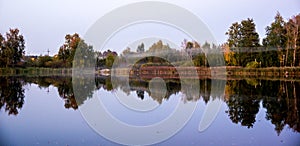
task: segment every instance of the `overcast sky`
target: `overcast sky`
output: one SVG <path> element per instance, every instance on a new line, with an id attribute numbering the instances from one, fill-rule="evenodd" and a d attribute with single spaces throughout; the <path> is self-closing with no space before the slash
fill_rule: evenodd
<path id="1" fill-rule="evenodd" d="M 135 0 L 112 0 L 108 1 L 76 0 L 51 0 L 47 1 L 35 0 L 0 0 L 0 33 L 3 34 L 9 30 L 9 28 L 19 28 L 21 33 L 24 35 L 26 43 L 26 54 L 32 54 L 36 55 L 45 54 L 48 48 L 51 55 L 56 54 L 59 48 L 64 42 L 64 36 L 71 33 L 72 34 L 76 32 L 83 36 L 91 25 L 102 16 L 111 11 L 121 6 L 136 2 Z M 163 2 L 168 2 L 182 7 L 189 10 L 200 18 L 210 29 L 219 44 L 226 41 L 225 33 L 233 22 L 240 21 L 249 17 L 255 19 L 256 27 L 261 39 L 265 34 L 265 27 L 272 22 L 277 11 L 279 11 L 286 20 L 292 16 L 300 13 L 300 1 L 298 0 L 241 0 L 228 0 L 224 1 L 220 0 L 209 0 L 205 1 L 193 0 L 159 0 Z M 179 45 L 180 45 L 180 42 L 173 42 Z"/>

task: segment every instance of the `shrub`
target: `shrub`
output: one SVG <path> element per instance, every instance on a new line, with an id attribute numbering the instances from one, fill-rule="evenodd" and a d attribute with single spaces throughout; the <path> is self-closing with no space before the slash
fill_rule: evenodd
<path id="1" fill-rule="evenodd" d="M 255 61 L 251 61 L 253 62 L 248 62 L 246 65 L 247 68 L 258 68 L 259 67 L 259 63 Z"/>

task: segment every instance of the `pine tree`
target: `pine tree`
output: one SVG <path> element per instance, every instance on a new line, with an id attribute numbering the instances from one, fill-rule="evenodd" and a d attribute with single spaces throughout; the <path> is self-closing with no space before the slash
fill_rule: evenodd
<path id="1" fill-rule="evenodd" d="M 283 49 L 285 48 L 286 42 L 286 31 L 284 27 L 286 23 L 285 22 L 279 12 L 277 12 L 274 22 L 273 21 L 269 27 L 268 25 L 265 29 L 266 31 L 266 38 L 263 39 L 263 46 L 266 47 L 267 52 L 263 52 L 263 56 L 266 57 L 264 62 L 267 62 L 268 65 L 265 66 L 280 66 L 280 60 L 279 62 L 280 58 L 283 66 L 285 62 L 281 56 L 283 56 Z"/>
<path id="2" fill-rule="evenodd" d="M 252 51 L 255 47 L 259 47 L 260 46 L 259 41 L 259 36 L 257 32 L 256 31 L 255 26 L 256 26 L 253 20 L 249 18 L 246 20 L 241 21 L 241 23 L 236 22 L 232 24 L 229 29 L 225 34 L 229 36 L 228 37 L 227 43 L 231 49 L 235 52 L 236 52 L 235 55 L 234 55 L 237 61 L 237 65 L 240 66 L 244 66 L 249 62 L 254 60 L 253 58 Z"/>

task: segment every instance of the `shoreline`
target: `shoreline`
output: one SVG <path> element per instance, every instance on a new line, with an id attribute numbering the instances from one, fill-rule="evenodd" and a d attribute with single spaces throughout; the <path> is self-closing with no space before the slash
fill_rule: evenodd
<path id="1" fill-rule="evenodd" d="M 127 75 L 132 76 L 136 76 L 144 78 L 151 78 L 154 76 L 165 78 L 169 78 L 190 77 L 196 77 L 200 78 L 207 77 L 221 77 L 234 78 L 232 77 L 255 78 L 265 77 L 272 78 L 293 78 L 295 77 L 300 78 L 300 67 L 278 67 L 256 68 L 250 68 L 231 66 L 213 67 L 209 68 L 205 67 L 179 67 L 153 66 L 149 66 L 147 67 L 142 67 L 137 69 L 133 69 L 129 70 L 129 68 L 117 68 L 112 70 L 110 74 L 117 76 Z"/>
<path id="2" fill-rule="evenodd" d="M 119 68 L 100 70 L 95 71 L 95 75 L 111 76 L 120 76 L 129 75 L 134 77 L 151 78 L 155 76 L 166 78 L 174 78 L 185 77 L 196 78 L 194 77 L 203 78 L 213 78 L 217 77 L 236 78 L 267 78 L 271 79 L 278 78 L 300 78 L 300 67 L 278 67 L 256 68 L 250 68 L 231 66 L 213 67 L 209 68 L 205 67 L 179 67 L 155 66 L 149 66 L 136 69 L 124 68 Z M 26 68 L 0 68 L 0 76 L 72 76 L 73 68 L 47 68 L 31 67 Z"/>
<path id="3" fill-rule="evenodd" d="M 71 76 L 72 74 L 72 68 L 47 68 L 33 67 L 30 67 L 26 68 L 0 68 L 0 76 Z"/>

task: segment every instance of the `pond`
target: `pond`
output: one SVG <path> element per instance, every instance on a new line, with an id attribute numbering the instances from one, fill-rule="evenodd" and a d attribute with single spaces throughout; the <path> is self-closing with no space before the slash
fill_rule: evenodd
<path id="1" fill-rule="evenodd" d="M 20 77 L 0 77 L 0 139 L 1 145 L 108 145 L 129 144 L 188 145 L 300 145 L 300 81 L 296 79 L 281 79 L 271 80 L 250 78 L 221 80 L 205 78 L 201 79 L 182 81 L 178 79 L 166 79 L 158 78 L 152 79 L 100 76 L 87 80 L 83 79 L 75 79 L 70 76 Z M 209 119 L 203 122 L 206 113 Z M 218 107 L 210 111 L 209 107 Z M 125 125 L 124 129 L 117 124 Z"/>

